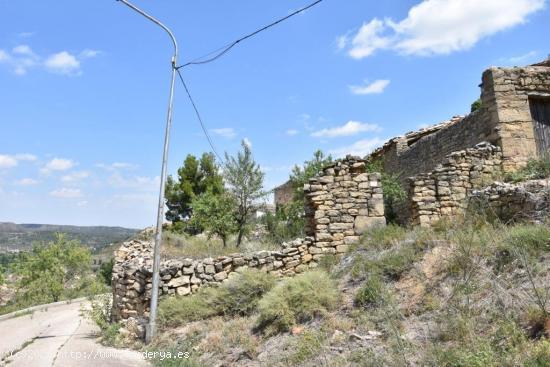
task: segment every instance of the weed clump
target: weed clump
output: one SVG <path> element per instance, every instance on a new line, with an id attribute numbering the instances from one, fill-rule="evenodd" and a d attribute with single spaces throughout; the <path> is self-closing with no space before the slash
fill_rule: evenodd
<path id="1" fill-rule="evenodd" d="M 338 300 L 338 293 L 336 285 L 332 279 L 324 272 L 320 271 L 311 271 L 283 281 L 276 286 L 261 299 L 258 306 L 259 315 L 257 323 L 257 329 L 263 331 L 269 335 L 279 332 L 287 331 L 294 325 L 311 320 L 326 313 L 326 312 L 335 308 Z"/>
<path id="2" fill-rule="evenodd" d="M 175 326 L 183 324 L 190 321 L 195 321 L 215 316 L 246 316 L 252 314 L 256 309 L 259 301 L 262 296 L 274 286 L 275 282 L 275 276 L 256 270 L 247 270 L 231 278 L 217 287 L 210 287 L 204 288 L 195 294 L 183 297 L 172 297 L 162 301 L 159 308 L 159 318 L 162 325 L 169 326 Z"/>

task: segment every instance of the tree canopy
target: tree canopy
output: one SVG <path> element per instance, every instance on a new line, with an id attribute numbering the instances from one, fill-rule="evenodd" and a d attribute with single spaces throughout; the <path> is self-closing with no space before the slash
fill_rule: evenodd
<path id="1" fill-rule="evenodd" d="M 223 179 L 219 172 L 219 167 L 215 161 L 214 155 L 210 153 L 204 153 L 199 160 L 194 155 L 187 155 L 183 166 L 177 170 L 177 178 L 169 176 L 167 180 L 165 196 L 168 209 L 166 213 L 166 219 L 175 222 L 181 221 L 188 219 L 192 216 L 192 201 L 200 195 L 206 192 L 210 192 L 214 194 L 221 194 L 224 190 L 223 183 Z"/>
<path id="2" fill-rule="evenodd" d="M 238 235 L 237 240 L 237 246 L 239 246 L 245 233 L 248 224 L 257 200 L 264 196 L 263 187 L 264 174 L 261 170 L 260 167 L 254 160 L 250 146 L 244 140 L 241 143 L 242 150 L 238 152 L 236 157 L 230 156 L 226 153 L 225 157 L 224 176 L 229 193 L 233 196 L 236 202 L 235 217 Z"/>

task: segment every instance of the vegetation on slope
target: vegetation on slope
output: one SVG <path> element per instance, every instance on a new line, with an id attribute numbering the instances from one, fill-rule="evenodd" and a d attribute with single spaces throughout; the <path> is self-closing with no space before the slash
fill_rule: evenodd
<path id="1" fill-rule="evenodd" d="M 511 226 L 490 223 L 474 215 L 469 215 L 467 221 L 442 222 L 433 229 L 406 229 L 392 225 L 368 233 L 348 254 L 335 263 L 332 256 L 321 262 L 331 272 L 311 271 L 289 279 L 280 279 L 277 285 L 265 292 L 255 294 L 255 302 L 250 302 L 247 292 L 233 292 L 233 302 L 242 297 L 242 302 L 255 304 L 244 313 L 209 312 L 197 315 L 196 310 L 210 309 L 204 295 L 164 300 L 160 309 L 170 310 L 172 320 L 184 315 L 178 323 L 165 323 L 163 331 L 151 347 L 158 350 L 192 350 L 190 359 L 183 361 L 178 365 L 226 365 L 361 366 L 546 366 L 550 363 L 550 228 L 546 225 L 518 224 Z M 224 292 L 225 284 L 206 292 Z"/>

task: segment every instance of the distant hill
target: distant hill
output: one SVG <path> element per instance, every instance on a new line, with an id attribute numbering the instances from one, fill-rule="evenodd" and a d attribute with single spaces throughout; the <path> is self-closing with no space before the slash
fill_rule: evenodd
<path id="1" fill-rule="evenodd" d="M 16 250 L 26 250 L 32 247 L 32 244 L 36 242 L 46 242 L 54 239 L 55 233 L 59 232 L 66 233 L 72 239 L 77 239 L 84 245 L 97 252 L 109 244 L 126 240 L 138 232 L 138 230 L 119 227 L 114 227 L 96 226 L 92 227 L 59 225 L 33 224 L 26 224 L 4 223 L 0 222 L 0 252 L 4 252 Z"/>

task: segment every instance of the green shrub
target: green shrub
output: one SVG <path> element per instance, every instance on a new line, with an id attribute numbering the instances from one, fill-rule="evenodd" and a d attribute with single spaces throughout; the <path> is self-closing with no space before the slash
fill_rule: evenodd
<path id="1" fill-rule="evenodd" d="M 381 249 L 388 248 L 395 246 L 398 242 L 405 239 L 407 233 L 406 229 L 400 226 L 393 224 L 386 225 L 388 226 L 374 228 L 368 231 L 366 235 L 363 237 L 362 242 L 363 246 L 369 248 L 373 247 Z"/>
<path id="2" fill-rule="evenodd" d="M 534 179 L 541 179 L 550 177 L 550 154 L 538 159 L 529 160 L 526 166 L 514 172 L 509 173 L 504 177 L 505 181 L 515 183 L 527 180 Z"/>
<path id="3" fill-rule="evenodd" d="M 111 258 L 109 261 L 102 263 L 99 269 L 99 274 L 105 283 L 106 285 L 111 286 L 112 277 L 112 273 L 114 264 L 114 258 Z"/>
<path id="4" fill-rule="evenodd" d="M 546 339 L 543 339 L 536 343 L 524 364 L 524 367 L 545 367 L 550 366 L 550 340 Z"/>
<path id="5" fill-rule="evenodd" d="M 323 342 L 325 341 L 326 337 L 323 333 L 308 330 L 299 335 L 297 341 L 292 347 L 293 352 L 289 359 L 290 365 L 295 366 L 301 365 L 304 362 L 312 359 L 319 354 L 323 346 Z"/>
<path id="6" fill-rule="evenodd" d="M 111 313 L 111 308 L 112 304 L 111 295 L 99 295 L 91 298 L 91 308 L 85 311 L 85 316 L 92 321 L 99 327 L 101 340 L 103 344 L 116 347 L 121 345 L 119 330 L 122 326 L 118 323 L 110 323 Z"/>
<path id="7" fill-rule="evenodd" d="M 480 109 L 482 105 L 482 100 L 480 99 L 478 99 L 472 103 L 471 106 L 471 112 L 474 112 Z"/>
<path id="8" fill-rule="evenodd" d="M 311 271 L 296 276 L 296 277 L 284 280 L 276 286 L 261 299 L 258 307 L 259 315 L 257 323 L 257 329 L 262 330 L 267 334 L 271 334 L 288 330 L 294 325 L 311 320 L 326 313 L 327 311 L 335 308 L 338 300 L 338 293 L 336 285 L 326 273 L 321 271 Z"/>
<path id="9" fill-rule="evenodd" d="M 386 297 L 385 287 L 380 277 L 376 275 L 372 275 L 367 279 L 357 292 L 354 300 L 356 306 L 365 308 L 371 306 L 377 306 L 381 305 L 385 303 Z"/>
<path id="10" fill-rule="evenodd" d="M 464 346 L 462 345 L 445 349 L 438 350 L 436 354 L 437 366 L 442 367 L 499 367 L 500 365 L 497 360 L 497 357 L 489 345 L 485 342 L 479 341 L 478 343 L 471 345 Z"/>
<path id="11" fill-rule="evenodd" d="M 189 296 L 179 297 L 172 297 L 162 300 L 159 309 L 159 321 L 165 326 L 175 326 L 183 324 L 190 321 L 196 321 L 217 315 L 222 316 L 244 316 L 249 315 L 256 310 L 259 299 L 275 285 L 275 276 L 256 270 L 247 270 L 239 274 L 232 277 L 227 281 L 216 287 L 209 287 L 203 288 L 195 294 Z"/>

